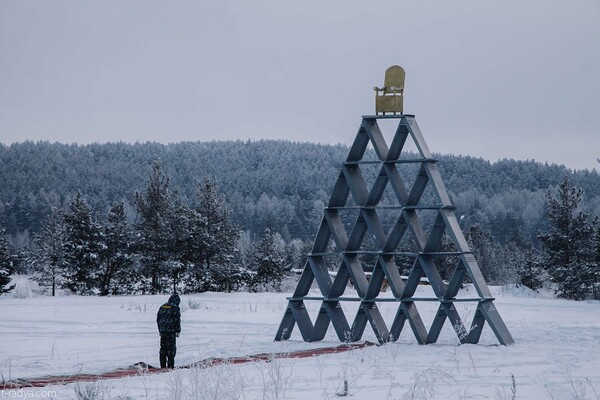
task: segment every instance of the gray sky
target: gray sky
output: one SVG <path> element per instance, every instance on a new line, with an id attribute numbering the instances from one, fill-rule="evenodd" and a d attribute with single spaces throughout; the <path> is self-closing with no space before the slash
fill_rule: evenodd
<path id="1" fill-rule="evenodd" d="M 466 154 L 494 160 L 501 158 L 529 159 L 559 163 L 578 169 L 599 167 L 600 141 L 600 0 L 408 1 L 148 1 L 46 1 L 0 0 L 0 142 L 7 143 L 34 140 L 85 143 L 115 141 L 143 141 L 174 142 L 186 140 L 271 139 L 351 144 L 363 114 L 374 113 L 373 85 L 383 85 L 383 73 L 390 64 L 401 64 L 407 72 L 405 112 L 415 114 L 432 152 Z"/>

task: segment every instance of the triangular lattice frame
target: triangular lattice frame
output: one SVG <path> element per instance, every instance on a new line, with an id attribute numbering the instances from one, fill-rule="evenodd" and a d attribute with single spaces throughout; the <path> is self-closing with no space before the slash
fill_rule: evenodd
<path id="1" fill-rule="evenodd" d="M 288 305 L 274 340 L 288 340 L 296 323 L 303 338 L 307 342 L 323 340 L 331 322 L 341 342 L 360 341 L 368 321 L 372 327 L 380 343 L 398 339 L 407 320 L 419 344 L 435 343 L 447 318 L 449 319 L 461 343 L 478 343 L 486 321 L 502 345 L 511 345 L 514 341 L 495 306 L 494 301 L 475 259 L 461 231 L 437 165 L 431 154 L 413 115 L 364 115 L 356 137 L 336 182 L 315 239 L 313 247 L 292 297 L 288 297 Z M 407 279 L 403 281 L 394 259 L 394 255 L 405 254 L 397 252 L 397 247 L 405 234 L 412 235 L 418 250 L 412 254 L 415 259 Z M 400 217 L 387 235 L 377 213 L 384 191 L 389 184 L 397 201 L 395 208 L 400 211 Z M 367 252 L 377 258 L 369 280 L 362 266 L 359 256 L 366 253 L 360 249 L 367 232 L 373 236 L 375 251 Z M 439 301 L 439 307 L 429 331 L 425 326 L 415 305 L 420 301 Z M 453 304 L 460 301 L 478 302 L 470 329 L 466 328 Z M 458 259 L 457 265 L 449 281 L 443 281 L 434 259 L 440 257 L 454 257 Z M 324 258 L 331 253 L 327 246 L 332 238 L 342 260 L 334 278 L 330 275 Z M 407 190 L 397 165 L 405 163 L 418 164 L 418 174 L 411 189 Z M 400 119 L 389 149 L 377 122 L 378 119 Z M 399 302 L 399 307 L 389 330 L 376 303 L 384 301 Z M 377 164 L 381 169 L 370 190 L 361 172 L 361 164 Z M 455 298 L 466 274 L 479 295 L 474 298 Z M 422 277 L 428 278 L 435 295 L 432 299 L 413 297 Z M 361 302 L 351 327 L 340 305 L 341 300 Z M 427 233 L 416 213 L 421 210 L 432 210 L 438 215 Z M 401 159 L 400 155 L 410 135 L 421 157 L 414 159 Z M 313 325 L 305 306 L 306 300 L 321 300 L 321 306 L 317 317 Z M 350 233 L 346 231 L 340 213 L 350 209 L 355 210 L 357 215 Z M 432 187 L 438 205 L 424 206 L 419 204 L 427 186 Z M 451 252 L 441 250 L 444 232 L 450 237 L 456 250 Z M 394 297 L 379 297 L 383 281 L 386 277 Z M 362 161 L 369 143 L 374 147 L 377 161 Z M 342 297 L 351 278 L 359 297 Z M 307 296 L 315 279 L 322 296 Z M 350 199 L 356 205 L 348 205 Z"/>

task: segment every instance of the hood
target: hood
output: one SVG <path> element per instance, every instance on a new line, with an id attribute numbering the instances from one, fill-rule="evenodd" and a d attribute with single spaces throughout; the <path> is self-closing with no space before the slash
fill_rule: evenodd
<path id="1" fill-rule="evenodd" d="M 175 294 L 174 294 L 172 295 L 171 295 L 168 301 L 168 303 L 170 303 L 174 304 L 178 306 L 180 303 L 180 299 L 179 295 Z"/>

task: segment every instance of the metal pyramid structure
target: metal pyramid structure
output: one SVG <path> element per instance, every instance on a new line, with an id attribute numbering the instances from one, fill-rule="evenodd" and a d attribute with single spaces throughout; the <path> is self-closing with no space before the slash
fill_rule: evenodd
<path id="1" fill-rule="evenodd" d="M 331 322 L 340 341 L 351 342 L 360 340 L 368 321 L 380 343 L 397 340 L 407 320 L 418 344 L 436 343 L 445 322 L 449 320 L 461 343 L 478 343 L 484 324 L 488 323 L 501 345 L 511 345 L 514 341 L 495 306 L 493 298 L 480 271 L 479 267 L 462 233 L 437 165 L 430 152 L 413 114 L 363 116 L 357 135 L 335 184 L 312 248 L 296 288 L 289 302 L 275 338 L 277 341 L 289 339 L 296 323 L 305 342 L 323 340 Z M 420 301 L 436 302 L 440 305 L 428 331 L 415 305 Z M 470 328 L 464 324 L 455 306 L 455 302 L 477 302 Z M 399 121 L 389 149 L 378 124 L 378 119 L 395 119 Z M 389 329 L 377 304 L 382 302 L 393 302 L 399 305 Z M 478 295 L 472 298 L 456 298 L 466 274 Z M 359 302 L 357 314 L 350 326 L 341 305 L 345 301 Z M 420 157 L 409 159 L 399 157 L 409 137 L 414 141 Z M 417 287 L 424 276 L 429 281 L 435 297 L 415 297 Z M 399 256 L 408 257 L 413 261 L 407 277 L 403 277 L 394 258 Z M 305 301 L 320 301 L 321 305 L 314 325 L 305 306 Z M 410 188 L 405 187 L 407 180 L 400 172 L 400 166 L 413 166 L 416 176 Z M 442 258 L 454 261 L 448 280 L 443 280 L 439 265 Z M 387 227 L 380 215 L 389 210 L 396 212 L 394 223 Z M 358 297 L 343 297 L 349 281 L 353 284 Z M 378 171 L 368 186 L 363 173 L 366 168 Z M 415 247 L 412 252 L 399 249 L 401 242 L 411 240 Z M 380 296 L 384 279 L 389 285 L 393 296 Z M 393 205 L 383 205 L 384 192 L 391 189 Z M 363 160 L 370 142 L 377 159 Z M 315 280 L 322 296 L 309 296 L 309 290 Z M 436 205 L 424 205 L 424 194 L 427 190 Z M 445 234 L 451 241 L 451 252 L 443 243 Z M 431 215 L 425 224 L 420 213 L 426 211 Z M 336 261 L 335 271 L 330 271 L 332 255 Z"/>

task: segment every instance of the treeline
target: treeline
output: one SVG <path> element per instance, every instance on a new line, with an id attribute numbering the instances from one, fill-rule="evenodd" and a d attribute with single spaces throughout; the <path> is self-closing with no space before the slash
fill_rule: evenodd
<path id="1" fill-rule="evenodd" d="M 286 242 L 292 239 L 312 240 L 323 209 L 348 151 L 348 147 L 281 141 L 229 141 L 225 142 L 185 142 L 166 145 L 154 143 L 127 144 L 123 143 L 94 144 L 82 146 L 43 142 L 28 142 L 0 146 L 0 226 L 4 227 L 14 244 L 27 243 L 41 228 L 41 224 L 52 208 L 67 208 L 74 193 L 79 190 L 84 194 L 93 212 L 104 218 L 113 202 L 123 201 L 130 221 L 134 221 L 136 212 L 134 193 L 142 190 L 153 163 L 161 159 L 164 170 L 181 197 L 192 204 L 196 202 L 195 180 L 208 177 L 217 184 L 236 224 L 255 235 L 262 235 L 265 228 L 280 233 Z M 572 171 L 562 166 L 542 164 L 531 161 L 504 160 L 492 163 L 479 158 L 436 154 L 443 179 L 465 227 L 479 225 L 489 230 L 494 240 L 506 243 L 518 234 L 537 243 L 537 234 L 544 224 L 545 192 L 557 186 L 568 175 L 571 184 L 584 190 L 581 207 L 592 215 L 600 215 L 600 177 L 596 171 Z M 379 171 L 364 167 L 366 179 L 371 179 Z M 407 176 L 416 176 L 416 172 L 403 165 Z"/>
<path id="2" fill-rule="evenodd" d="M 566 177 L 559 186 L 554 196 L 549 192 L 547 196 L 548 202 L 547 212 L 549 223 L 549 229 L 541 233 L 539 237 L 542 243 L 542 252 L 538 255 L 531 254 L 526 260 L 524 269 L 520 271 L 520 281 L 534 289 L 541 288 L 547 279 L 556 285 L 556 292 L 560 297 L 577 300 L 592 299 L 600 299 L 600 220 L 598 216 L 591 216 L 582 210 L 580 206 L 583 194 L 583 190 L 570 184 Z"/>
<path id="3" fill-rule="evenodd" d="M 260 236 L 266 227 L 279 232 L 288 240 L 296 237 L 306 239 L 313 235 L 315 215 L 322 211 L 321 202 L 315 207 L 314 201 L 326 201 L 341 160 L 345 157 L 346 148 L 342 146 L 327 146 L 276 141 L 238 142 L 193 142 L 165 145 L 154 143 L 135 144 L 115 143 L 82 146 L 59 144 L 25 142 L 8 146 L 0 145 L 0 163 L 3 167 L 0 171 L 0 225 L 5 227 L 8 234 L 25 243 L 41 228 L 41 223 L 52 207 L 64 209 L 77 189 L 85 194 L 90 206 L 94 212 L 104 215 L 112 203 L 123 200 L 126 209 L 132 217 L 135 213 L 134 192 L 141 190 L 153 162 L 161 159 L 165 172 L 172 178 L 172 184 L 186 201 L 195 202 L 195 180 L 199 177 L 209 177 L 217 183 L 231 211 L 233 220 L 244 229 Z"/>
<path id="4" fill-rule="evenodd" d="M 196 206 L 191 206 L 183 201 L 164 173 L 160 163 L 156 163 L 144 191 L 135 193 L 134 202 L 138 216 L 133 224 L 129 224 L 123 202 L 115 202 L 110 208 L 103 222 L 94 214 L 81 191 L 77 191 L 66 209 L 52 209 L 50 215 L 41 223 L 41 230 L 34 235 L 32 247 L 13 256 L 6 248 L 6 235 L 1 232 L 0 256 L 6 255 L 6 268 L 0 268 L 0 290 L 11 290 L 5 277 L 18 270 L 29 273 L 53 296 L 60 288 L 72 293 L 85 295 L 134 294 L 173 292 L 189 292 L 280 289 L 284 273 L 292 267 L 300 267 L 306 250 L 298 240 L 285 243 L 278 234 L 271 233 L 268 227 L 256 241 L 230 221 L 222 196 L 217 192 L 214 182 L 209 179 L 197 183 Z"/>
<path id="5" fill-rule="evenodd" d="M 278 289 L 285 270 L 302 267 L 337 175 L 349 149 L 345 147 L 278 141 L 238 142 L 195 142 L 164 145 L 149 143 L 132 145 L 121 143 L 84 146 L 29 142 L 0 147 L 0 185 L 0 227 L 4 228 L 0 243 L 0 290 L 7 290 L 10 272 L 34 272 L 50 292 L 60 288 L 83 294 L 157 293 L 162 291 L 257 290 L 267 287 Z M 596 171 L 571 171 L 562 166 L 510 160 L 492 163 L 476 158 L 438 155 L 440 170 L 455 206 L 462 230 L 476 256 L 485 279 L 491 284 L 522 283 L 534 289 L 552 283 L 560 296 L 571 298 L 599 298 L 600 234 L 596 216 L 600 214 L 600 177 Z M 418 174 L 415 164 L 398 164 L 408 189 Z M 378 174 L 376 165 L 361 166 L 368 185 Z M 382 210 L 383 227 L 390 227 L 397 217 Z M 395 261 L 403 271 L 410 267 L 413 260 L 400 257 Z M 390 187 L 383 195 L 383 204 L 395 202 Z M 451 274 L 453 265 L 439 266 L 445 278 Z M 431 189 L 423 194 L 423 202 L 435 201 Z M 572 205 L 558 211 L 552 209 L 556 201 Z M 374 261 L 364 256 L 363 266 L 367 271 Z M 580 233 L 575 232 L 572 221 L 580 221 Z M 574 190 L 575 198 L 563 198 Z"/>

